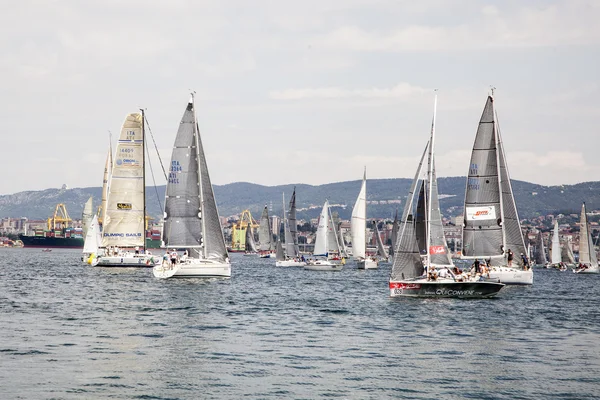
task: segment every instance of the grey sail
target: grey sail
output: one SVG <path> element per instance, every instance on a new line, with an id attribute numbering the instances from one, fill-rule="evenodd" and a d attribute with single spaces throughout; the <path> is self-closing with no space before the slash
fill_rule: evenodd
<path id="1" fill-rule="evenodd" d="M 392 226 L 391 239 L 391 244 L 389 254 L 393 255 L 395 244 L 397 240 L 398 234 L 399 225 L 398 216 L 398 210 L 396 209 L 395 215 Z"/>
<path id="2" fill-rule="evenodd" d="M 432 155 L 432 178 L 430 184 L 431 200 L 429 222 L 429 228 L 430 248 L 428 249 L 430 256 L 430 262 L 434 265 L 453 265 L 444 232 L 439 201 L 438 187 L 435 166 L 435 157 Z"/>
<path id="3" fill-rule="evenodd" d="M 296 194 L 295 187 L 289 204 L 289 210 L 287 220 L 287 225 L 285 234 L 286 248 L 286 255 L 289 257 L 294 258 L 299 256 L 299 251 L 297 235 L 296 207 Z"/>
<path id="4" fill-rule="evenodd" d="M 598 264 L 598 261 L 591 235 L 591 231 L 587 219 L 585 203 L 582 205 L 582 209 L 580 219 L 580 235 L 579 242 L 580 240 L 579 251 L 579 262 L 586 265 L 592 265 L 594 266 Z"/>
<path id="5" fill-rule="evenodd" d="M 328 247 L 328 252 L 336 254 L 341 255 L 342 249 L 339 240 L 338 225 L 339 217 L 335 220 L 331 212 L 330 207 L 328 210 L 329 219 L 328 230 L 328 237 L 327 241 Z"/>
<path id="6" fill-rule="evenodd" d="M 200 248 L 202 232 L 200 213 L 200 190 L 199 181 L 198 150 L 196 145 L 195 122 L 193 103 L 188 103 L 179 126 L 173 148 L 166 191 L 165 210 L 165 217 L 163 229 L 163 239 L 167 247 L 184 248 Z"/>
<path id="7" fill-rule="evenodd" d="M 515 255 L 526 254 L 526 248 L 514 198 L 508 169 L 506 163 L 505 155 L 501 138 L 501 134 L 498 127 L 498 153 L 500 178 L 502 193 L 501 197 L 502 201 L 503 225 L 505 236 L 505 245 L 506 249 L 510 249 Z M 523 262 L 521 257 L 514 257 L 513 264 L 517 264 L 523 268 Z"/>
<path id="8" fill-rule="evenodd" d="M 269 207 L 265 206 L 262 213 L 259 225 L 259 242 L 261 251 L 270 251 L 273 247 L 271 230 L 270 221 L 268 213 L 268 208 Z"/>
<path id="9" fill-rule="evenodd" d="M 543 236 L 541 231 L 538 232 L 537 241 L 537 251 L 535 260 L 536 264 L 541 265 L 545 265 L 547 262 L 544 243 Z"/>
<path id="10" fill-rule="evenodd" d="M 191 257 L 198 257 L 209 258 L 223 261 L 228 257 L 208 169 L 195 115 L 194 105 L 191 100 L 187 106 L 180 124 L 174 145 L 169 173 L 165 205 L 165 217 L 163 235 L 166 247 L 189 248 Z"/>
<path id="11" fill-rule="evenodd" d="M 427 225 L 426 216 L 426 197 L 428 193 L 426 189 L 426 184 L 423 179 L 420 183 L 420 187 L 419 194 L 417 200 L 417 204 L 415 216 L 415 232 L 418 246 L 420 254 L 426 254 L 427 240 L 426 223 Z"/>
<path id="12" fill-rule="evenodd" d="M 281 241 L 278 240 L 276 246 L 276 261 L 283 261 L 285 260 L 285 256 L 283 248 Z"/>
<path id="13" fill-rule="evenodd" d="M 503 257 L 503 236 L 501 224 L 501 214 L 499 182 L 493 101 L 489 95 L 480 120 L 471 155 L 466 187 L 464 213 L 464 223 L 462 241 L 462 256 L 468 258 L 476 258 Z"/>
<path id="14" fill-rule="evenodd" d="M 400 223 L 398 243 L 395 250 L 394 259 L 390 276 L 390 280 L 402 280 L 417 277 L 423 275 L 424 269 L 419 252 L 416 238 L 414 221 L 412 219 L 412 215 L 408 215 L 407 220 Z"/>
<path id="15" fill-rule="evenodd" d="M 574 264 L 575 261 L 573 252 L 572 247 L 572 242 L 566 238 L 565 238 L 563 244 L 562 242 L 561 251 L 561 257 L 562 261 L 568 264 Z"/>
<path id="16" fill-rule="evenodd" d="M 246 250 L 252 252 L 258 252 L 257 248 L 256 243 L 254 239 L 254 233 L 252 228 L 249 224 L 246 230 Z"/>
<path id="17" fill-rule="evenodd" d="M 377 223 L 375 223 L 374 226 L 374 230 L 376 238 L 378 253 L 379 257 L 387 258 L 388 254 L 382 241 L 380 232 L 378 228 Z"/>

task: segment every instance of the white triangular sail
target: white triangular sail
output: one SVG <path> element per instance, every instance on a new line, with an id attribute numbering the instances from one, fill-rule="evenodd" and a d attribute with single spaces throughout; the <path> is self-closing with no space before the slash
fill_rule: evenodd
<path id="1" fill-rule="evenodd" d="M 98 213 L 99 219 L 99 223 L 103 224 L 106 217 L 107 202 L 108 198 L 109 190 L 109 182 L 111 174 L 113 158 L 112 155 L 112 149 L 110 144 L 105 162 L 105 165 L 103 177 L 102 195 L 100 208 Z"/>
<path id="2" fill-rule="evenodd" d="M 121 248 L 138 246 L 143 247 L 145 243 L 145 218 L 144 145 L 143 118 L 141 113 L 132 113 L 127 116 L 121 130 L 109 186 L 109 192 L 103 229 L 102 247 L 117 246 Z"/>
<path id="3" fill-rule="evenodd" d="M 352 211 L 351 222 L 351 236 L 353 255 L 355 259 L 365 258 L 366 254 L 366 170 L 365 170 L 360 190 Z"/>
<path id="4" fill-rule="evenodd" d="M 590 266 L 598 266 L 598 260 L 597 256 L 592 239 L 591 232 L 587 218 L 586 211 L 585 203 L 583 203 L 581 212 L 580 221 L 579 255 L 579 262 L 585 265 Z"/>
<path id="5" fill-rule="evenodd" d="M 327 200 L 326 200 L 322 209 L 321 213 L 319 217 L 318 225 L 315 238 L 315 242 L 314 246 L 313 255 L 318 256 L 326 256 L 328 253 L 329 219 L 329 212 L 328 214 L 329 204 Z"/>
<path id="6" fill-rule="evenodd" d="M 98 249 L 101 243 L 100 229 L 97 215 L 93 215 L 91 222 L 89 224 L 88 229 L 86 233 L 83 250 L 83 254 L 93 254 L 98 252 Z"/>
<path id="7" fill-rule="evenodd" d="M 86 203 L 85 203 L 82 215 L 82 227 L 84 238 L 87 234 L 87 232 L 93 216 L 93 197 L 90 197 Z"/>
<path id="8" fill-rule="evenodd" d="M 551 253 L 551 264 L 558 264 L 562 261 L 561 252 L 558 221 L 555 220 L 553 233 L 551 247 L 550 251 Z"/>

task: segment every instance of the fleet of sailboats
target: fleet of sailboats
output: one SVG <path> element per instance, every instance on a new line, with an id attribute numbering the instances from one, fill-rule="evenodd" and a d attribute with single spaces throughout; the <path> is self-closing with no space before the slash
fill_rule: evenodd
<path id="1" fill-rule="evenodd" d="M 393 260 L 389 281 L 390 296 L 459 297 L 488 297 L 496 295 L 505 284 L 533 284 L 533 271 L 521 260 L 534 258 L 537 265 L 562 265 L 575 263 L 572 244 L 568 239 L 561 241 L 556 220 L 549 250 L 550 263 L 547 258 L 542 233 L 538 232 L 533 256 L 530 245 L 525 246 L 511 184 L 492 91 L 486 102 L 478 127 L 470 159 L 464 202 L 464 223 L 459 257 L 476 265 L 472 271 L 457 271 L 452 263 L 442 225 L 436 174 L 434 149 L 437 95 L 435 101 L 430 137 L 421 158 L 400 219 L 397 211 L 393 222 L 389 252 L 383 242 L 377 224 L 372 227 L 379 260 Z M 145 112 L 128 114 L 122 127 L 114 161 L 110 145 L 105 164 L 101 204 L 94 214 L 91 196 L 85 205 L 82 220 L 85 242 L 82 259 L 91 265 L 119 267 L 153 267 L 153 275 L 159 278 L 184 277 L 231 277 L 231 268 L 201 138 L 192 94 L 180 123 L 174 143 L 165 198 L 163 246 L 170 255 L 162 258 L 146 252 L 145 171 Z M 276 257 L 276 266 L 302 266 L 306 269 L 337 272 L 343 268 L 347 251 L 342 234 L 333 218 L 328 200 L 324 203 L 319 219 L 312 258 L 307 262 L 299 250 L 296 216 L 296 188 L 294 188 L 287 212 L 283 206 L 283 234 L 274 238 L 267 206 L 263 209 L 256 242 L 252 228 L 246 231 L 247 251 L 265 258 Z M 359 192 L 352 211 L 350 230 L 353 257 L 359 269 L 378 268 L 378 259 L 367 254 L 366 189 L 366 167 Z M 579 274 L 596 274 L 600 272 L 584 202 L 582 206 L 579 239 L 579 266 L 573 270 Z M 476 270 L 479 264 L 488 267 L 484 274 Z M 332 254 L 343 261 L 332 261 Z M 176 256 L 177 262 L 172 264 L 170 258 Z"/>

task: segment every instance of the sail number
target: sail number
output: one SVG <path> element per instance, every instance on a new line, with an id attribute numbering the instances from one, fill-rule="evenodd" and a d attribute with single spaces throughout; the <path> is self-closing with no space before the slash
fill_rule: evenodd
<path id="1" fill-rule="evenodd" d="M 480 185 L 479 180 L 478 178 L 469 178 L 467 184 L 467 188 L 470 190 L 478 190 L 480 189 Z"/>
<path id="2" fill-rule="evenodd" d="M 135 131 L 127 131 L 126 134 L 126 140 L 134 140 L 135 138 Z"/>
<path id="3" fill-rule="evenodd" d="M 172 160 L 170 168 L 169 179 L 169 183 L 176 184 L 180 184 L 179 179 L 177 176 L 177 172 L 182 172 L 182 168 L 180 162 L 176 160 Z"/>
<path id="4" fill-rule="evenodd" d="M 478 164 L 474 163 L 471 163 L 469 169 L 469 175 L 478 175 Z"/>

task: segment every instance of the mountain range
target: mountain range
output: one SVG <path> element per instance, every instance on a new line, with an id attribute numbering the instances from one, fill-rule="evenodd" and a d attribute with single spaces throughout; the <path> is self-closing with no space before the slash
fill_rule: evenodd
<path id="1" fill-rule="evenodd" d="M 240 182 L 214 186 L 215 195 L 221 216 L 237 215 L 246 209 L 250 210 L 254 218 L 258 219 L 265 205 L 269 206 L 271 215 L 281 215 L 282 205 L 282 193 L 285 194 L 286 207 L 295 186 L 299 219 L 317 217 L 324 202 L 327 198 L 342 219 L 349 219 L 351 211 L 360 187 L 360 180 L 319 185 L 293 184 L 274 186 L 267 186 L 244 182 Z M 512 179 L 512 186 L 521 219 L 556 213 L 578 213 L 581 207 L 582 202 L 586 202 L 588 210 L 600 209 L 600 182 L 586 182 L 573 185 L 545 186 Z M 52 215 L 57 204 L 64 203 L 72 219 L 80 219 L 84 204 L 91 195 L 94 199 L 94 205 L 100 205 L 101 187 L 86 187 L 88 188 L 56 189 L 52 188 L 38 191 L 29 191 L 0 196 L 0 217 L 26 217 L 30 219 L 46 219 Z M 368 218 L 379 218 L 392 217 L 396 209 L 401 212 L 412 180 L 404 178 L 394 179 L 371 179 L 367 181 Z M 441 209 L 444 216 L 450 217 L 462 214 L 466 177 L 447 177 L 438 179 Z M 147 214 L 156 219 L 161 219 L 164 205 L 165 185 L 156 187 L 147 187 Z"/>

